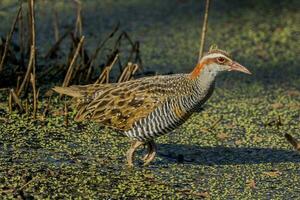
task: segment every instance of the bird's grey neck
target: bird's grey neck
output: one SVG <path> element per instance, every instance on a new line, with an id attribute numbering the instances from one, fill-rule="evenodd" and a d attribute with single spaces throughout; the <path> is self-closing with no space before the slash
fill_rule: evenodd
<path id="1" fill-rule="evenodd" d="M 193 88 L 194 90 L 194 94 L 199 98 L 200 98 L 207 95 L 207 94 L 213 86 L 214 88 L 215 81 L 216 75 L 217 77 L 217 72 L 213 72 L 208 69 L 206 69 L 204 68 L 200 75 L 195 79 Z"/>
<path id="2" fill-rule="evenodd" d="M 214 74 L 208 71 L 202 71 L 200 75 L 197 78 L 193 80 L 192 85 L 192 94 L 184 97 L 182 99 L 184 106 L 187 110 L 191 110 L 195 111 L 200 110 L 202 106 L 212 94 L 214 87 L 215 80 L 216 74 Z"/>

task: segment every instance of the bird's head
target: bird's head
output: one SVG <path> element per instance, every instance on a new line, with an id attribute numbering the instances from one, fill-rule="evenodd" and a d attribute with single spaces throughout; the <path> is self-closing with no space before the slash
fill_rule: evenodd
<path id="1" fill-rule="evenodd" d="M 201 58 L 197 65 L 190 75 L 191 79 L 197 78 L 203 71 L 216 75 L 220 72 L 227 71 L 237 71 L 242 72 L 247 74 L 251 74 L 251 72 L 245 67 L 230 58 L 229 54 L 224 51 L 217 49 L 213 49 L 215 50 L 211 50 Z"/>

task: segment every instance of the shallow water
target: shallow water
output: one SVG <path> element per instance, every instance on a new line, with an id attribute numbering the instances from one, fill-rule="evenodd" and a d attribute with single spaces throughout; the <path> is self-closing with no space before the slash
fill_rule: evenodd
<path id="1" fill-rule="evenodd" d="M 210 13 L 207 46 L 213 43 L 232 52 L 234 58 L 248 67 L 253 73 L 252 77 L 237 73 L 221 75 L 218 80 L 217 89 L 202 113 L 196 114 L 186 123 L 173 133 L 157 139 L 158 154 L 151 166 L 143 167 L 141 162 L 137 160 L 135 169 L 128 169 L 125 164 L 125 153 L 129 146 L 129 140 L 108 129 L 103 129 L 96 124 L 88 122 L 77 123 L 72 120 L 75 113 L 70 113 L 68 126 L 64 126 L 63 116 L 54 113 L 63 110 L 63 103 L 57 99 L 52 102 L 50 116 L 44 120 L 33 120 L 25 115 L 7 114 L 7 92 L 0 91 L 0 195 L 4 198 L 38 198 L 85 198 L 118 199 L 126 198 L 145 199 L 198 199 L 204 197 L 216 199 L 298 199 L 300 192 L 300 154 L 294 150 L 283 136 L 287 132 L 296 138 L 300 138 L 300 94 L 299 90 L 300 80 L 296 39 L 297 33 L 296 21 L 299 17 L 297 10 L 298 0 L 276 5 L 270 1 L 262 1 L 249 2 L 233 1 L 229 4 L 224 1 L 213 2 Z M 133 39 L 141 41 L 141 51 L 145 69 L 162 73 L 189 72 L 197 61 L 202 8 L 198 1 L 120 1 L 98 1 L 94 0 L 83 3 L 84 33 L 87 39 L 86 47 L 93 49 L 96 41 L 104 37 L 120 19 L 122 29 L 127 30 Z M 53 44 L 54 38 L 52 29 L 50 9 L 42 10 L 39 3 L 37 9 L 37 45 L 41 55 Z M 73 4 L 46 1 L 45 5 L 54 7 L 58 11 L 61 30 L 65 30 L 67 25 L 72 25 L 75 18 Z M 1 18 L 4 22 L 0 29 L 2 35 L 9 30 L 15 8 L 9 8 Z M 42 110 L 46 100 L 42 96 L 39 104 Z M 280 117 L 281 125 L 275 126 Z M 212 128 L 213 123 L 220 121 Z M 140 150 L 138 157 L 143 154 Z"/>

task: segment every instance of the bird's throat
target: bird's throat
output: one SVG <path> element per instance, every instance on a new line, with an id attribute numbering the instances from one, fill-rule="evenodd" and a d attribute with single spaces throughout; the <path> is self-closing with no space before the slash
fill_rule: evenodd
<path id="1" fill-rule="evenodd" d="M 193 80 L 199 77 L 201 74 L 206 65 L 208 65 L 214 62 L 214 59 L 210 58 L 209 59 L 201 60 L 195 67 L 191 73 L 189 77 L 192 81 Z"/>
<path id="2" fill-rule="evenodd" d="M 198 98 L 200 99 L 207 95 L 212 88 L 214 88 L 215 81 L 217 74 L 216 72 L 213 72 L 206 68 L 204 68 L 201 70 L 201 74 L 197 76 L 197 78 L 193 80 L 193 85 L 194 95 Z"/>

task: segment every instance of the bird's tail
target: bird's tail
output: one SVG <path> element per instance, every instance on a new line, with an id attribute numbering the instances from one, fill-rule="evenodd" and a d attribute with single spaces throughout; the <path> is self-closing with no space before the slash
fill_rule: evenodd
<path id="1" fill-rule="evenodd" d="M 61 87 L 55 86 L 55 87 L 51 89 L 60 94 L 62 94 L 66 95 L 76 98 L 84 98 L 84 92 L 78 87 L 73 86 L 69 87 Z"/>
<path id="2" fill-rule="evenodd" d="M 87 99 L 85 100 L 92 98 L 97 91 L 102 91 L 109 88 L 113 86 L 112 84 L 91 84 L 87 85 L 75 85 L 68 87 L 61 87 L 57 86 L 51 89 L 54 91 L 58 93 L 66 95 L 79 99 Z"/>

